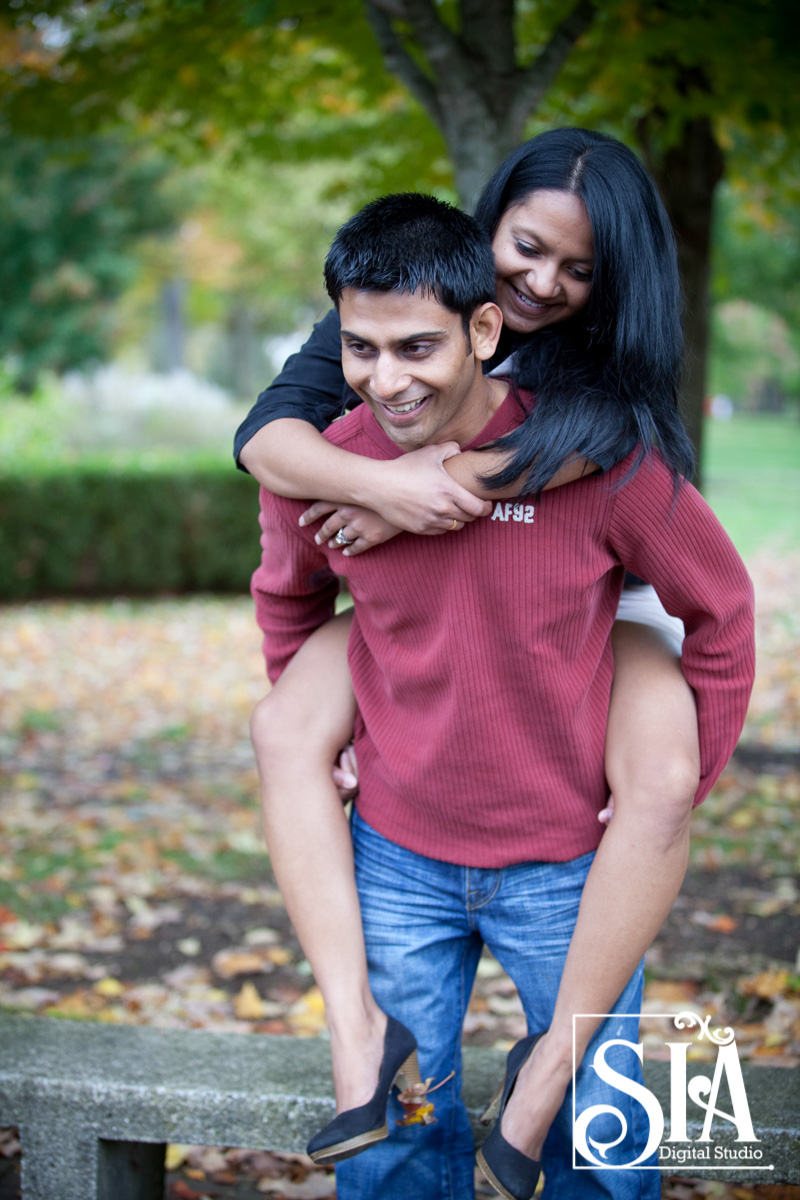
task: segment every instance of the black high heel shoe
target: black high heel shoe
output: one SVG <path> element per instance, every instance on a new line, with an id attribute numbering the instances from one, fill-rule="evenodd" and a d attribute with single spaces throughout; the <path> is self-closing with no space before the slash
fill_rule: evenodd
<path id="1" fill-rule="evenodd" d="M 330 1164 L 354 1156 L 388 1135 L 386 1110 L 392 1087 L 397 1083 L 401 1090 L 421 1082 L 417 1057 L 417 1043 L 412 1033 L 397 1020 L 388 1015 L 382 1060 L 377 1087 L 371 1099 L 364 1105 L 342 1112 L 312 1138 L 307 1147 L 307 1153 L 315 1163 Z"/>
<path id="2" fill-rule="evenodd" d="M 543 1033 L 539 1033 L 524 1038 L 513 1047 L 508 1056 L 504 1083 L 499 1087 L 481 1118 L 481 1123 L 488 1124 L 492 1117 L 496 1117 L 495 1124 L 483 1145 L 477 1152 L 476 1161 L 482 1173 L 498 1194 L 508 1200 L 529 1200 L 534 1194 L 541 1169 L 541 1164 L 520 1152 L 506 1141 L 501 1132 L 501 1125 L 503 1113 L 520 1071 Z"/>

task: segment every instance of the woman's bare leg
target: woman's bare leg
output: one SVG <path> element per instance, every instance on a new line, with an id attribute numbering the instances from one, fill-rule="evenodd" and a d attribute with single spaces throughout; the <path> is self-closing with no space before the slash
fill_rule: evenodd
<path id="1" fill-rule="evenodd" d="M 338 755 L 352 734 L 355 704 L 346 653 L 351 614 L 343 614 L 315 632 L 301 648 L 267 697 L 258 704 L 250 724 L 261 780 L 263 823 L 272 865 L 283 899 L 324 1000 L 330 1033 L 337 1112 L 365 1103 L 374 1093 L 381 1061 L 386 1021 L 369 988 L 360 909 L 355 885 L 351 836 L 342 801 L 330 774 Z"/>
<path id="2" fill-rule="evenodd" d="M 679 891 L 687 866 L 691 807 L 699 776 L 699 749 L 694 697 L 682 674 L 679 660 L 660 634 L 648 626 L 618 621 L 613 632 L 615 666 L 606 745 L 606 773 L 616 807 L 588 874 L 551 1024 L 522 1071 L 503 1120 L 502 1133 L 512 1145 L 538 1160 L 543 1141 L 562 1102 L 572 1075 L 572 1013 L 608 1013 L 658 932 Z M 579 1062 L 598 1023 L 581 1020 L 576 1056 Z"/>

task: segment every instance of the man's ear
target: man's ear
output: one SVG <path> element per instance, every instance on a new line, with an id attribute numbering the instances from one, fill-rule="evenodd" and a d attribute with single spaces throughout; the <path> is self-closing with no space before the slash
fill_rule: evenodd
<path id="1" fill-rule="evenodd" d="M 476 358 L 481 361 L 485 361 L 491 358 L 496 348 L 502 327 L 503 321 L 502 313 L 498 305 L 492 302 L 487 302 L 477 308 L 470 319 L 470 331 L 472 348 Z"/>

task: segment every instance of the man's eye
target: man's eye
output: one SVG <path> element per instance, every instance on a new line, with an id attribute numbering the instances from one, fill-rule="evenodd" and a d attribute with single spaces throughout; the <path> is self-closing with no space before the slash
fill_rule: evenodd
<path id="1" fill-rule="evenodd" d="M 345 349 L 349 352 L 358 355 L 363 355 L 369 353 L 371 348 L 363 343 L 349 342 L 345 344 Z"/>
<path id="2" fill-rule="evenodd" d="M 404 346 L 404 352 L 410 355 L 417 357 L 425 354 L 431 350 L 431 345 L 428 343 L 411 343 Z"/>

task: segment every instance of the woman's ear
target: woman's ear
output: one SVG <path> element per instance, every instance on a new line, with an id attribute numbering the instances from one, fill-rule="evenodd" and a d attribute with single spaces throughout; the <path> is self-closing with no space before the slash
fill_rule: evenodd
<path id="1" fill-rule="evenodd" d="M 476 358 L 482 361 L 488 360 L 494 354 L 499 338 L 503 322 L 502 312 L 494 302 L 487 302 L 477 308 L 470 319 L 470 333 L 473 350 Z"/>

